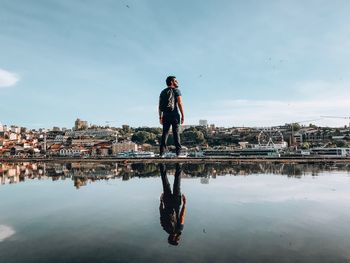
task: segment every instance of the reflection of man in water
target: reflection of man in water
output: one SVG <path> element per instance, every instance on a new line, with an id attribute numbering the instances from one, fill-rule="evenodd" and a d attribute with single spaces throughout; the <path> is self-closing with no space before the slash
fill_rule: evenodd
<path id="1" fill-rule="evenodd" d="M 184 226 L 184 222 L 186 210 L 186 199 L 184 195 L 181 195 L 180 187 L 181 177 L 181 168 L 179 164 L 176 164 L 176 169 L 174 182 L 173 187 L 173 192 L 171 192 L 171 188 L 168 179 L 165 166 L 162 164 L 159 165 L 160 170 L 163 188 L 163 192 L 160 198 L 160 204 L 159 208 L 160 212 L 160 223 L 163 228 L 169 235 L 168 239 L 168 243 L 172 245 L 178 245 L 179 243 L 181 234 Z"/>

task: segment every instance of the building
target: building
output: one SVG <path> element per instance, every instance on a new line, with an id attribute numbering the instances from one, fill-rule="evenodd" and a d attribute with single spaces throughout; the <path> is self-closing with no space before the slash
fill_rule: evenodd
<path id="1" fill-rule="evenodd" d="M 67 137 L 63 135 L 56 135 L 53 141 L 56 143 L 59 142 L 60 143 L 64 143 L 67 139 Z"/>
<path id="2" fill-rule="evenodd" d="M 112 153 L 115 154 L 122 152 L 131 151 L 138 151 L 138 145 L 136 143 L 129 141 L 130 142 L 113 143 L 112 148 Z"/>
<path id="3" fill-rule="evenodd" d="M 91 156 L 108 156 L 112 154 L 112 146 L 111 142 L 102 142 L 95 144 L 91 149 Z"/>
<path id="4" fill-rule="evenodd" d="M 63 153 L 60 152 L 61 148 L 63 148 L 61 144 L 52 144 L 47 151 L 47 154 L 52 155 L 59 155 L 63 156 L 67 153 L 64 151 L 61 152 Z"/>
<path id="5" fill-rule="evenodd" d="M 314 156 L 323 157 L 344 157 L 348 156 L 350 152 L 350 148 L 343 148 L 339 147 L 337 148 L 314 148 L 310 149 L 310 154 Z"/>
<path id="6" fill-rule="evenodd" d="M 78 117 L 77 120 L 75 122 L 74 130 L 86 130 L 88 127 L 88 122 L 86 121 L 80 120 Z"/>
<path id="7" fill-rule="evenodd" d="M 20 134 L 21 130 L 21 128 L 17 126 L 13 126 L 12 124 L 11 128 L 11 132 L 18 134 Z"/>
<path id="8" fill-rule="evenodd" d="M 70 131 L 65 132 L 65 136 L 75 138 L 81 138 L 85 137 L 96 138 L 102 138 L 111 137 L 115 138 L 118 134 L 117 131 L 116 131 L 109 129 L 86 129 L 88 130 Z"/>
<path id="9" fill-rule="evenodd" d="M 21 137 L 20 134 L 14 133 L 15 132 L 10 132 L 8 135 L 9 140 L 12 141 L 19 141 Z"/>
<path id="10" fill-rule="evenodd" d="M 59 150 L 59 154 L 60 156 L 75 157 L 79 157 L 83 155 L 84 153 L 85 152 L 83 148 L 77 147 L 74 147 L 70 148 L 62 148 Z"/>

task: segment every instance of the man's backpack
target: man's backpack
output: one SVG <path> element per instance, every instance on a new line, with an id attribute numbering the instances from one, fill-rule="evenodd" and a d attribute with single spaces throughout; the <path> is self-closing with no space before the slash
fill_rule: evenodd
<path id="1" fill-rule="evenodd" d="M 176 100 L 173 88 L 167 88 L 162 91 L 160 95 L 159 105 L 159 109 L 163 112 L 170 112 L 174 111 L 175 107 Z"/>

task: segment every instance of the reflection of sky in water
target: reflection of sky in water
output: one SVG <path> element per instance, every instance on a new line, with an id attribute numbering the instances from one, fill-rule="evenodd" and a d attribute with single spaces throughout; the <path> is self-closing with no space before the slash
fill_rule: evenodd
<path id="1" fill-rule="evenodd" d="M 350 238 L 350 227 L 348 223 L 350 219 L 350 175 L 341 172 L 331 173 L 327 172 L 316 177 L 304 176 L 298 179 L 277 175 L 228 176 L 209 179 L 209 184 L 201 184 L 200 178 L 182 179 L 181 189 L 187 198 L 187 215 L 179 247 L 170 247 L 167 243 L 167 235 L 163 230 L 159 221 L 159 197 L 162 192 L 160 177 L 143 179 L 135 178 L 128 181 L 114 180 L 93 182 L 77 190 L 73 187 L 71 180 L 53 182 L 48 180 L 40 181 L 35 180 L 13 185 L 4 185 L 0 187 L 0 200 L 7 200 L 0 203 L 0 225 L 12 225 L 17 232 L 0 243 L 0 256 L 8 262 L 41 262 L 49 261 L 56 262 L 110 262 L 141 261 L 164 262 L 216 262 L 220 261 L 241 262 L 270 261 L 281 262 L 334 262 L 349 261 L 348 242 Z M 171 185 L 174 177 L 169 175 Z"/>

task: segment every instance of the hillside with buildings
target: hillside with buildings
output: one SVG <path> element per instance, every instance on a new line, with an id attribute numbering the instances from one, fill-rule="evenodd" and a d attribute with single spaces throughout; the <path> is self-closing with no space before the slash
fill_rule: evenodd
<path id="1" fill-rule="evenodd" d="M 162 131 L 161 128 L 142 127 L 134 128 L 127 125 L 118 127 L 89 125 L 87 121 L 77 119 L 71 129 L 55 127 L 51 129 L 28 129 L 24 127 L 0 125 L 0 156 L 5 157 L 68 157 L 92 158 L 99 157 L 125 157 L 125 153 L 150 152 L 157 154 Z M 209 125 L 206 120 L 200 120 L 198 125 L 183 125 L 181 131 L 182 144 L 193 154 L 207 151 L 233 151 L 237 150 L 271 148 L 290 153 L 294 153 L 301 150 L 310 150 L 318 148 L 348 148 L 350 141 L 350 127 L 339 128 L 319 127 L 313 125 L 303 126 L 296 124 L 288 124 L 269 128 L 247 127 L 217 127 L 213 124 Z M 173 142 L 170 134 L 169 145 Z"/>

